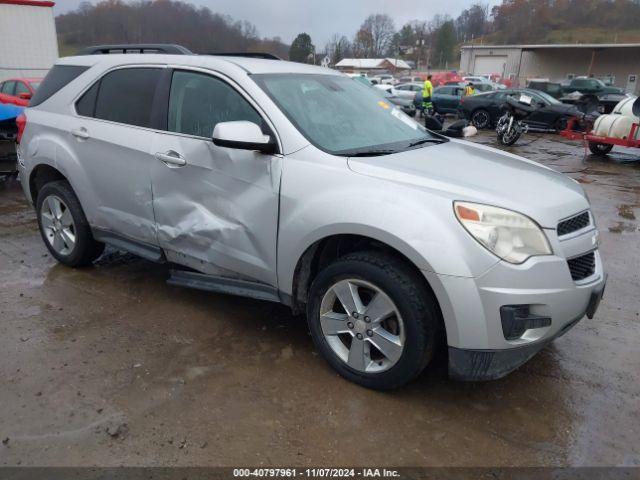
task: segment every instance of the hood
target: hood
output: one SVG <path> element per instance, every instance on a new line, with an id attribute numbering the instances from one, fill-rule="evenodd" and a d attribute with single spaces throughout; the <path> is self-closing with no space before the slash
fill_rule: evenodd
<path id="1" fill-rule="evenodd" d="M 491 148 L 458 140 L 452 140 L 444 144 L 433 145 L 396 154 L 374 157 L 348 158 L 349 169 L 356 173 L 428 189 L 453 200 L 466 200 L 506 208 L 526 214 L 545 228 L 555 228 L 559 220 L 588 208 L 589 204 L 580 185 L 565 175 L 526 159 Z"/>

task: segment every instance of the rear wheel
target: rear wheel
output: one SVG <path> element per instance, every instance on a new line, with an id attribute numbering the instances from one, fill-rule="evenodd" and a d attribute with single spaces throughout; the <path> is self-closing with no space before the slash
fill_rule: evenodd
<path id="1" fill-rule="evenodd" d="M 104 244 L 94 240 L 91 230 L 77 198 L 67 181 L 56 181 L 44 185 L 38 193 L 36 205 L 38 222 L 41 235 L 49 251 L 59 262 L 72 267 L 87 265 L 101 255 L 104 249 Z"/>
<path id="2" fill-rule="evenodd" d="M 490 115 L 488 111 L 484 109 L 478 109 L 472 114 L 471 121 L 472 125 L 479 129 L 485 129 L 491 127 L 491 119 Z"/>
<path id="3" fill-rule="evenodd" d="M 568 123 L 568 118 L 564 116 L 563 116 L 561 117 L 560 117 L 555 121 L 554 126 L 555 130 L 558 132 L 564 131 L 567 127 Z"/>
<path id="4" fill-rule="evenodd" d="M 589 142 L 589 148 L 591 152 L 595 155 L 601 156 L 605 156 L 610 153 L 613 148 L 613 144 L 608 144 L 592 142 Z"/>
<path id="5" fill-rule="evenodd" d="M 316 347 L 333 368 L 342 376 L 363 386 L 376 389 L 391 389 L 403 385 L 416 377 L 425 367 L 432 357 L 441 323 L 435 299 L 424 283 L 423 279 L 404 262 L 393 256 L 378 252 L 361 252 L 347 255 L 337 260 L 319 273 L 311 286 L 307 311 L 309 326 Z"/>

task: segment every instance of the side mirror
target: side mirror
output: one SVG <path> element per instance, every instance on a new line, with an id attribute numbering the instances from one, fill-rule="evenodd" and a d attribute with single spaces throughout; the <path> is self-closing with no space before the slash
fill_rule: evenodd
<path id="1" fill-rule="evenodd" d="M 214 144 L 221 147 L 245 150 L 252 150 L 267 154 L 273 154 L 277 153 L 277 146 L 275 141 L 271 136 L 263 134 L 259 126 L 253 122 L 245 121 L 230 121 L 219 123 L 215 126 L 212 138 Z"/>
<path id="2" fill-rule="evenodd" d="M 28 92 L 23 92 L 18 95 L 18 98 L 25 100 L 29 100 L 32 98 L 32 94 Z"/>

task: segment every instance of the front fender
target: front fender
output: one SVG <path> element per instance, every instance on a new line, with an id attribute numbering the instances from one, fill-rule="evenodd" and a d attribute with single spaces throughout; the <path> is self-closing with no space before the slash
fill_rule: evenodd
<path id="1" fill-rule="evenodd" d="M 278 246 L 278 284 L 281 292 L 292 294 L 294 273 L 299 259 L 310 246 L 327 237 L 346 234 L 359 235 L 379 241 L 402 253 L 419 269 L 428 272 L 465 277 L 474 277 L 488 270 L 498 260 L 469 236 L 455 218 L 451 199 L 420 188 L 383 179 L 360 175 L 349 169 L 344 158 L 330 156 L 326 162 L 308 160 L 306 154 L 304 159 L 287 158 L 283 171 Z"/>

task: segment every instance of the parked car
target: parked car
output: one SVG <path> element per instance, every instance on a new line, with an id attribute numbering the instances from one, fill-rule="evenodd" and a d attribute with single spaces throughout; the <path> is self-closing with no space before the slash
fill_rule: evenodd
<path id="1" fill-rule="evenodd" d="M 408 98 L 404 96 L 397 95 L 396 89 L 390 85 L 375 85 L 365 77 L 357 76 L 352 78 L 364 85 L 373 88 L 374 91 L 385 99 L 397 106 L 406 114 L 412 117 L 416 115 L 416 108 L 413 101 L 413 98 Z"/>
<path id="2" fill-rule="evenodd" d="M 14 78 L 3 81 L 0 85 L 0 103 L 11 104 L 19 106 L 27 106 L 30 100 L 38 88 L 42 79 L 38 78 Z"/>
<path id="3" fill-rule="evenodd" d="M 326 68 L 275 60 L 201 55 L 111 54 L 59 58 L 17 123 L 20 179 L 27 199 L 34 203 L 40 232 L 47 249 L 60 263 L 74 268 L 92 263 L 108 243 L 171 267 L 170 284 L 284 303 L 305 316 L 317 350 L 338 373 L 361 385 L 382 390 L 397 387 L 416 377 L 428 364 L 440 342 L 448 346 L 449 370 L 453 378 L 472 380 L 500 378 L 519 366 L 586 315 L 592 318 L 602 295 L 605 279 L 590 202 L 579 184 L 564 175 L 513 154 L 436 135 L 390 106 L 370 87 Z"/>
<path id="4" fill-rule="evenodd" d="M 432 98 L 432 102 L 436 113 L 458 113 L 460 102 L 464 92 L 464 87 L 457 85 L 448 86 L 435 87 Z"/>
<path id="5" fill-rule="evenodd" d="M 561 83 L 557 82 L 551 82 L 545 79 L 532 79 L 528 82 L 527 87 L 528 89 L 532 89 L 544 92 L 553 97 L 559 99 L 564 95 L 564 91 Z"/>
<path id="6" fill-rule="evenodd" d="M 460 113 L 478 129 L 489 128 L 495 125 L 501 114 L 501 108 L 507 96 L 519 97 L 523 93 L 532 97 L 535 105 L 539 107 L 536 112 L 531 114 L 525 121 L 531 129 L 550 130 L 562 130 L 566 127 L 568 119 L 580 113 L 575 106 L 565 104 L 545 93 L 536 90 L 522 89 L 510 89 L 464 97 L 460 101 Z"/>
<path id="7" fill-rule="evenodd" d="M 393 87 L 392 93 L 397 96 L 409 99 L 413 99 L 416 92 L 421 92 L 424 87 L 424 83 L 412 82 L 414 83 L 409 83 L 399 84 Z"/>
<path id="8" fill-rule="evenodd" d="M 556 82 L 551 82 L 545 79 L 531 79 L 528 84 L 528 88 L 542 91 L 550 95 L 564 103 L 574 105 L 581 111 L 585 113 L 590 113 L 595 110 L 605 114 L 611 113 L 615 106 L 627 96 L 623 93 L 606 93 L 596 94 L 592 93 L 575 91 L 569 92 L 570 88 L 568 85 L 564 86 L 560 83 Z"/>
<path id="9" fill-rule="evenodd" d="M 579 77 L 571 80 L 568 85 L 563 85 L 563 93 L 566 94 L 578 91 L 583 94 L 595 95 L 599 96 L 609 94 L 625 94 L 624 90 L 618 87 L 608 86 L 601 80 L 595 78 Z"/>
<path id="10" fill-rule="evenodd" d="M 397 80 L 399 84 L 412 83 L 424 83 L 424 79 L 420 76 L 402 76 L 397 79 Z"/>
<path id="11" fill-rule="evenodd" d="M 466 76 L 468 77 L 463 77 L 462 82 L 466 84 L 473 83 L 475 89 L 480 92 L 484 92 L 496 90 L 501 90 L 506 88 L 506 86 L 492 81 L 488 78 L 483 76 Z"/>
<path id="12" fill-rule="evenodd" d="M 379 75 L 375 75 L 372 79 L 376 84 L 384 84 L 393 85 L 397 83 L 397 80 L 390 74 L 377 74 Z"/>

